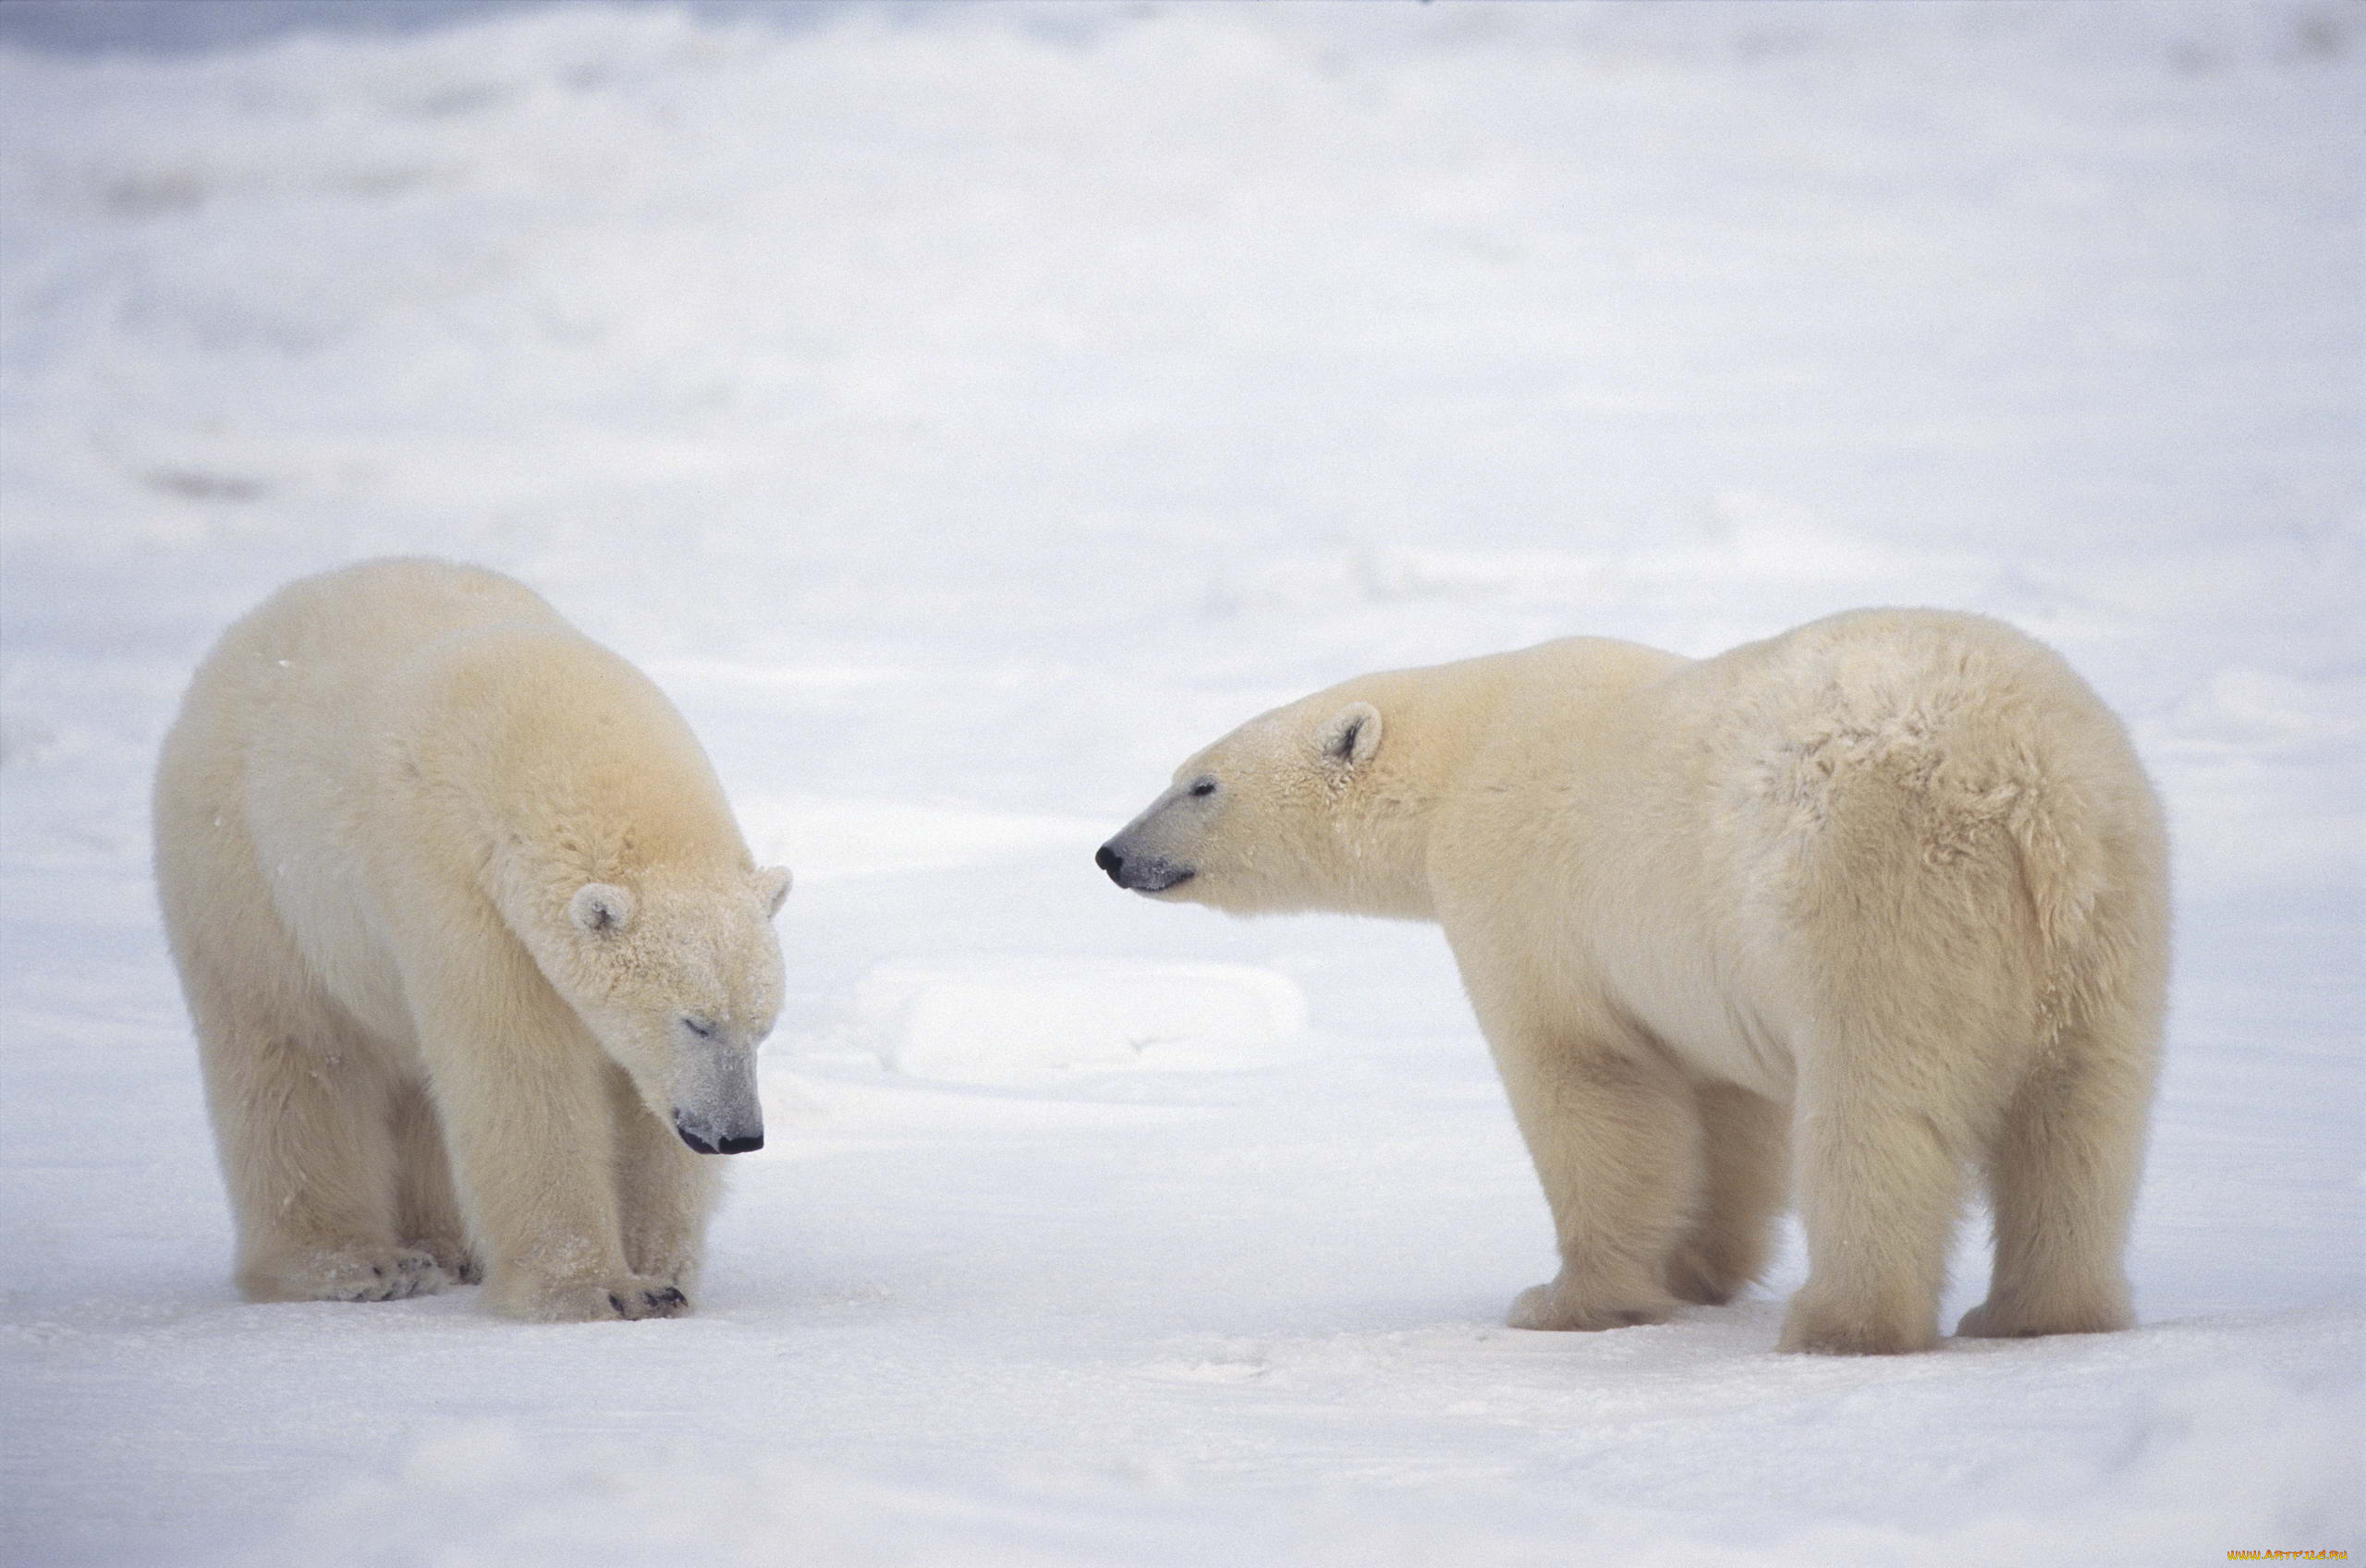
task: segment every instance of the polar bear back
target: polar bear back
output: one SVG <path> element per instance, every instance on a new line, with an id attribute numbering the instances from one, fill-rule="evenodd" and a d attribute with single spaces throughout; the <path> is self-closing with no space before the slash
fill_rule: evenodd
<path id="1" fill-rule="evenodd" d="M 1572 638 L 1442 671 L 1456 682 L 1483 678 L 1482 733 L 1444 812 L 1432 851 L 1432 873 L 1452 929 L 1482 933 L 1470 947 L 1530 953 L 1540 974 L 1588 975 L 1611 1003 L 1668 1039 L 1686 1040 L 1699 1068 L 1765 1093 L 1787 1091 L 1789 1049 L 1821 1003 L 1787 979 L 1805 944 L 1871 928 L 1833 911 L 1878 907 L 1885 887 L 1910 877 L 1921 890 L 2010 873 L 2024 888 L 2037 945 L 2021 1004 L 2035 1010 L 2050 974 L 2074 985 L 2083 966 L 2067 960 L 2108 890 L 2141 906 L 2127 918 L 2149 929 L 2163 920 L 2165 849 L 2157 806 L 2122 726 L 2057 654 L 1997 621 L 1951 612 L 1855 611 L 1697 662 L 1602 639 Z M 1828 952 L 1818 967 L 1842 973 L 1856 960 Z"/>

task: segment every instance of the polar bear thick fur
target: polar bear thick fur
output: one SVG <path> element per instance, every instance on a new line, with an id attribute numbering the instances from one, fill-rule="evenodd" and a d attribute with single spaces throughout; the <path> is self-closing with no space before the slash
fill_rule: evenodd
<path id="1" fill-rule="evenodd" d="M 1795 1179 L 1811 1270 L 1781 1331 L 1784 1349 L 1835 1353 L 1909 1352 L 1933 1345 L 1945 1263 L 1970 1172 L 1984 1173 L 1995 1228 L 1993 1283 L 1959 1332 L 2006 1337 L 2122 1329 L 2133 1321 L 2121 1259 L 2140 1166 L 2167 981 L 2166 850 L 2158 804 L 2120 723 L 2055 653 L 2002 624 L 1966 614 L 1882 609 L 1842 614 L 1701 661 L 1593 638 L 1354 680 L 1254 719 L 1185 762 L 1165 792 L 1098 853 L 1121 887 L 1240 913 L 1321 909 L 1440 921 L 1543 1185 L 1558 1234 L 1559 1277 L 1518 1296 L 1509 1321 L 1535 1329 L 1598 1329 L 1663 1320 L 1678 1302 L 1724 1303 L 1760 1275 Z"/>
<path id="2" fill-rule="evenodd" d="M 753 1057 L 778 1008 L 782 963 L 772 926 L 788 873 L 753 866 L 705 754 L 664 695 L 628 663 L 582 637 L 525 587 L 493 573 L 420 559 L 371 563 L 290 584 L 227 631 L 199 670 L 163 749 L 155 798 L 156 866 L 167 932 L 196 1025 L 217 1146 L 238 1226 L 237 1282 L 250 1299 L 390 1299 L 482 1275 L 496 1310 L 538 1320 L 674 1316 L 687 1310 L 725 1154 L 762 1144 Z"/>

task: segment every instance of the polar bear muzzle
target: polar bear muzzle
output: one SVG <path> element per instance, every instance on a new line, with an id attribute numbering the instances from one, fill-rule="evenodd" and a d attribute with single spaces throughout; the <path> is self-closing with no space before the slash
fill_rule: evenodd
<path id="1" fill-rule="evenodd" d="M 1095 862 L 1119 887 L 1147 894 L 1160 893 L 1191 880 L 1201 869 L 1189 857 L 1217 803 L 1218 782 L 1213 775 L 1203 774 L 1170 788 L 1096 852 Z"/>
<path id="2" fill-rule="evenodd" d="M 687 1147 L 701 1154 L 735 1154 L 754 1151 L 763 1146 L 762 1115 L 757 1088 L 754 1048 L 710 1020 L 687 1015 L 677 1020 L 678 1066 L 672 1119 L 677 1134 Z"/>

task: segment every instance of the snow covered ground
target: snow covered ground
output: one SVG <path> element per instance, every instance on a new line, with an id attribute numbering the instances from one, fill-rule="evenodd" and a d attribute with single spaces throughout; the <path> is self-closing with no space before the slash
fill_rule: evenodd
<path id="1" fill-rule="evenodd" d="M 2360 226 L 2366 17 L 2331 2 L 2263 6 L 850 6 L 780 27 L 744 7 L 563 5 L 444 30 L 280 37 L 202 54 L 71 57 L 0 45 L 0 1560 L 30 1564 L 567 1564 L 664 1554 L 722 1564 L 2203 1564 L 2248 1549 L 2363 1550 L 2360 1136 L 2366 912 Z M 1703 653 L 1850 604 L 1909 602 L 1997 613 L 2058 645 L 2129 719 L 2174 814 L 2181 918 L 2171 1055 L 2133 1258 L 2139 1331 L 1859 1363 L 1771 1353 L 1797 1251 L 1754 1300 L 1603 1336 L 1510 1331 L 1501 1309 L 1552 1266 L 1544 1211 L 1435 932 L 1335 918 L 1243 923 L 1118 894 L 1090 857 L 1191 748 L 1259 708 L 1350 674 L 1592 630 Z M 661 680 L 714 751 L 759 853 L 789 860 L 791 1007 L 765 1058 L 770 1146 L 739 1163 L 696 1318 L 544 1328 L 492 1320 L 470 1291 L 382 1307 L 239 1304 L 189 1035 L 148 892 L 145 799 L 154 747 L 191 665 L 220 626 L 288 576 L 384 552 L 439 553 L 510 570 Z M 1949 1312 L 1981 1294 L 1975 1222 Z"/>

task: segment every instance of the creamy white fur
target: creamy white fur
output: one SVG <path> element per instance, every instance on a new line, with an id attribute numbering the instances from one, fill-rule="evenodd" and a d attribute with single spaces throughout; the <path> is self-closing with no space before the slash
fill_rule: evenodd
<path id="1" fill-rule="evenodd" d="M 155 800 L 157 872 L 167 930 L 198 1030 L 218 1149 L 238 1226 L 238 1283 L 254 1300 L 405 1296 L 482 1273 L 497 1310 L 543 1320 L 672 1315 L 687 1309 L 719 1182 L 718 1162 L 689 1149 L 675 1126 L 760 1134 L 752 1055 L 778 1010 L 780 956 L 771 924 L 788 874 L 753 867 L 703 751 L 666 699 L 629 664 L 580 636 L 530 590 L 494 574 L 426 560 L 372 563 L 291 584 L 228 630 L 199 670 L 162 753 Z"/>
<path id="2" fill-rule="evenodd" d="M 1663 1319 L 1678 1301 L 1723 1302 L 1760 1274 L 1795 1174 L 1811 1269 L 1781 1335 L 1789 1350 L 1896 1353 L 1931 1346 L 1949 1242 L 1973 1173 L 1984 1173 L 1995 1219 L 1990 1296 L 1959 1331 L 2001 1336 L 2113 1330 L 2133 1321 L 2121 1257 L 2140 1166 L 2167 978 L 2166 851 L 2157 802 L 2120 724 L 2055 654 L 1999 622 L 1933 611 L 1845 614 L 1702 661 L 1592 638 L 1357 679 L 1252 720 L 1178 768 L 1173 786 L 1104 849 L 1103 863 L 1124 886 L 1243 913 L 1323 908 L 1442 922 L 1551 1204 L 1563 1263 L 1559 1277 L 1519 1296 L 1510 1320 L 1531 1328 L 1595 1329 Z"/>

